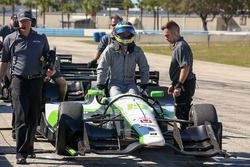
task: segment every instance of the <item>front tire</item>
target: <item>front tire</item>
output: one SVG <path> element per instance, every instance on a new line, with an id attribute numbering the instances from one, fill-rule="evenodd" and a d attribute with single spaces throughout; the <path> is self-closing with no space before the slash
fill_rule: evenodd
<path id="1" fill-rule="evenodd" d="M 209 104 L 196 104 L 192 106 L 190 110 L 190 119 L 193 123 L 194 126 L 204 125 L 205 123 L 205 121 L 212 122 L 218 122 L 218 119 L 216 110 L 214 106 L 215 105 Z"/>
<path id="2" fill-rule="evenodd" d="M 73 130 L 71 129 L 82 129 L 83 112 L 83 108 L 82 104 L 73 102 L 62 102 L 59 107 L 59 119 L 57 131 L 56 136 L 56 148 L 57 154 L 62 155 L 67 155 L 67 153 L 65 149 L 70 143 L 68 139 L 73 139 L 73 136 L 70 136 L 75 133 L 71 131 Z"/>
<path id="3" fill-rule="evenodd" d="M 193 122 L 193 126 L 197 126 L 204 125 L 206 121 L 210 122 L 212 126 L 213 130 L 215 134 L 215 136 L 220 147 L 222 150 L 222 123 L 218 122 L 218 118 L 216 110 L 214 106 L 215 105 L 209 104 L 195 104 L 197 105 L 193 105 L 190 110 L 190 121 Z"/>

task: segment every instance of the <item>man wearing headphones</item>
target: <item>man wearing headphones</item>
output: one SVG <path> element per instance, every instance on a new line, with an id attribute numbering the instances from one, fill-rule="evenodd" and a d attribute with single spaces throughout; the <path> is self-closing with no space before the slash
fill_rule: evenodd
<path id="1" fill-rule="evenodd" d="M 134 28 L 130 22 L 124 21 L 120 21 L 116 26 L 114 32 L 114 38 L 115 38 L 114 42 L 107 47 L 104 51 L 102 55 L 103 55 L 99 64 L 97 68 L 97 87 L 100 89 L 104 89 L 107 76 L 110 70 L 110 79 L 109 84 L 110 92 L 110 96 L 115 96 L 121 94 L 127 93 L 132 94 L 138 94 L 137 87 L 135 81 L 135 72 L 136 66 L 138 64 L 141 77 L 141 83 L 140 87 L 145 90 L 149 80 L 149 66 L 145 55 L 141 48 L 135 45 L 134 41 L 134 37 L 136 33 Z"/>
<path id="2" fill-rule="evenodd" d="M 9 24 L 9 25 L 2 26 L 0 29 L 0 36 L 2 36 L 2 41 L 0 41 L 0 51 L 1 51 L 3 46 L 3 42 L 6 36 L 17 30 L 16 26 L 15 28 L 14 26 L 14 22 L 15 22 L 17 18 L 16 14 L 13 14 L 11 17 Z M 4 79 L 4 84 L 5 82 L 6 87 L 9 87 L 10 81 L 10 72 L 8 69 L 7 74 Z M 4 97 L 7 98 L 9 97 Z"/>
<path id="3" fill-rule="evenodd" d="M 0 29 L 0 36 L 2 36 L 2 41 L 0 41 L 0 51 L 1 51 L 3 46 L 3 42 L 6 36 L 17 30 L 17 27 L 13 26 L 15 25 L 15 21 L 17 21 L 17 15 L 15 14 L 14 13 L 11 17 L 9 24 L 9 25 L 2 26 Z M 10 93 L 8 88 L 9 88 L 11 80 L 10 69 L 11 68 L 8 68 L 6 74 L 3 79 L 3 83 L 7 91 L 6 90 L 5 95 L 3 92 L 3 98 L 5 98 L 7 100 L 11 99 L 10 98 Z M 13 111 L 12 118 L 12 137 L 15 138 L 15 130 L 14 125 L 15 125 L 14 121 L 15 119 L 15 115 Z M 4 91 L 3 89 L 2 91 Z"/>
<path id="4" fill-rule="evenodd" d="M 16 14 L 13 14 L 11 17 L 9 24 L 9 25 L 2 26 L 0 29 L 0 36 L 2 36 L 2 41 L 4 41 L 5 37 L 10 34 L 16 30 L 18 30 L 14 27 L 14 23 L 17 18 Z"/>
<path id="5" fill-rule="evenodd" d="M 36 131 L 37 123 L 37 115 L 40 111 L 41 100 L 42 92 L 43 79 L 41 73 L 42 69 L 42 65 L 41 58 L 47 54 L 49 50 L 49 46 L 47 38 L 44 34 L 40 34 L 35 31 L 31 28 L 32 20 L 32 15 L 30 11 L 20 11 L 17 16 L 19 27 L 18 31 L 12 33 L 5 38 L 3 47 L 0 70 L 0 79 L 1 81 L 7 69 L 9 61 L 11 64 L 12 78 L 11 87 L 11 91 L 13 107 L 16 117 L 15 121 L 16 137 L 16 164 L 26 164 L 26 158 L 29 156 L 34 158 L 34 136 Z"/>

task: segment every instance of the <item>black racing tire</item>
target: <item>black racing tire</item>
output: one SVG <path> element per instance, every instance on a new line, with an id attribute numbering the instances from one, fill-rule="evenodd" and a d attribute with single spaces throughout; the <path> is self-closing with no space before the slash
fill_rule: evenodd
<path id="1" fill-rule="evenodd" d="M 223 129 L 222 123 L 218 122 L 218 118 L 216 110 L 214 106 L 215 105 L 209 104 L 195 104 L 197 105 L 193 105 L 190 110 L 190 119 L 193 123 L 193 127 L 194 126 L 204 125 L 206 120 L 207 121 L 210 122 L 214 131 L 215 135 L 216 138 L 220 147 L 221 150 L 222 148 L 222 127 Z"/>
<path id="2" fill-rule="evenodd" d="M 190 110 L 190 121 L 192 121 L 194 126 L 204 125 L 205 123 L 205 121 L 217 123 L 218 121 L 217 113 L 215 108 L 214 105 L 210 104 L 196 104 L 192 106 Z"/>
<path id="3" fill-rule="evenodd" d="M 6 100 L 10 100 L 10 93 L 8 89 L 9 88 L 4 87 L 3 90 L 3 98 Z"/>
<path id="4" fill-rule="evenodd" d="M 67 140 L 68 136 L 66 135 L 70 134 L 70 129 L 72 129 L 68 126 L 71 126 L 70 123 L 74 124 L 75 123 L 79 123 L 80 125 L 83 119 L 83 108 L 82 104 L 74 102 L 62 102 L 59 107 L 59 118 L 57 131 L 56 136 L 56 150 L 57 154 L 62 155 L 68 155 L 65 149 L 67 146 Z"/>

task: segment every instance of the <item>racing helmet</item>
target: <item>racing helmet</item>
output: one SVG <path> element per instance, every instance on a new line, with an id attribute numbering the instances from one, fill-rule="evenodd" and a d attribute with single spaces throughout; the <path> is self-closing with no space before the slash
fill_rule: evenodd
<path id="1" fill-rule="evenodd" d="M 117 41 L 124 46 L 127 46 L 131 44 L 134 40 L 134 38 L 133 38 L 136 34 L 135 30 L 133 26 L 130 22 L 126 21 L 122 21 L 118 22 L 114 30 L 114 36 Z M 123 33 L 130 33 L 130 35 L 125 37 L 121 35 Z"/>

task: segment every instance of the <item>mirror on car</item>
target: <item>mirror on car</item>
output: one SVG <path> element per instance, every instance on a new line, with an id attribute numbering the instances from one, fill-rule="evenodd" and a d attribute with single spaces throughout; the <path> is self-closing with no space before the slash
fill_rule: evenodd
<path id="1" fill-rule="evenodd" d="M 164 95 L 164 91 L 151 91 L 150 93 L 150 97 L 156 98 L 159 97 L 163 97 Z"/>
<path id="2" fill-rule="evenodd" d="M 102 96 L 104 96 L 104 91 L 103 90 L 95 89 L 89 89 L 87 93 L 89 95 Z"/>

